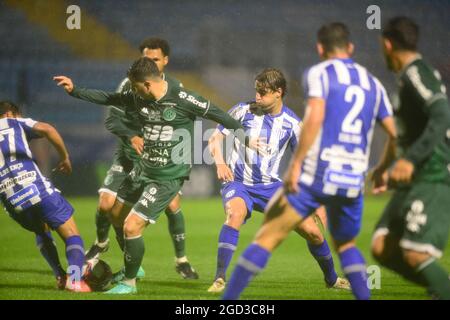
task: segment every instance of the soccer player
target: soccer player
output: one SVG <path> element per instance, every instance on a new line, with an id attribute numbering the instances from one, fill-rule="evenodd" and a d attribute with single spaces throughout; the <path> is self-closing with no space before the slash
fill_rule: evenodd
<path id="1" fill-rule="evenodd" d="M 35 162 L 29 146 L 29 140 L 45 137 L 55 148 L 60 156 L 60 160 L 54 171 L 69 175 L 72 170 L 68 152 L 61 137 L 54 127 L 46 123 L 35 121 L 29 118 L 22 118 L 19 107 L 9 101 L 0 101 L 0 197 L 3 205 L 10 216 L 24 228 L 36 234 L 36 243 L 42 255 L 50 266 L 57 280 L 58 289 L 66 289 L 76 292 L 91 292 L 90 288 L 82 279 L 82 269 L 84 261 L 84 246 L 73 217 L 73 208 L 47 178 L 43 176 Z M 50 231 L 49 227 L 57 232 L 66 244 L 66 256 L 69 264 L 67 276 L 61 265 L 56 247 Z"/>
<path id="2" fill-rule="evenodd" d="M 98 90 L 75 88 L 70 78 L 62 76 L 53 77 L 55 81 L 74 97 L 99 104 L 118 106 L 137 117 L 143 128 L 144 146 L 141 158 L 119 188 L 112 212 L 112 223 L 119 230 L 122 225 L 125 238 L 117 237 L 124 242 L 125 279 L 107 293 L 120 293 L 127 294 L 136 292 L 136 275 L 144 255 L 144 242 L 142 236 L 143 231 L 148 224 L 155 223 L 161 213 L 178 193 L 185 179 L 189 177 L 191 166 L 190 154 L 193 141 L 194 120 L 198 116 L 223 124 L 225 128 L 236 130 L 243 129 L 241 124 L 209 101 L 193 92 L 173 85 L 162 78 L 155 62 L 147 57 L 142 57 L 133 63 L 127 75 L 134 90 L 123 93 L 109 93 Z M 246 144 L 251 142 L 245 139 Z"/>
<path id="3" fill-rule="evenodd" d="M 285 188 L 276 193 L 271 202 L 263 224 L 251 245 L 243 253 L 224 293 L 223 299 L 237 299 L 254 275 L 264 268 L 273 250 L 286 238 L 290 231 L 302 224 L 308 216 L 321 206 L 325 205 L 328 216 L 328 226 L 344 272 L 351 285 L 354 296 L 358 299 L 370 299 L 370 291 L 368 287 L 365 260 L 355 244 L 355 239 L 360 229 L 363 203 L 363 184 L 368 165 L 369 152 L 375 120 L 381 121 L 383 128 L 388 132 L 390 139 L 394 139 L 396 134 L 389 101 L 385 90 L 378 80 L 363 67 L 353 61 L 351 57 L 354 48 L 349 39 L 349 31 L 344 24 L 336 22 L 322 26 L 318 32 L 317 52 L 324 61 L 310 68 L 305 75 L 305 83 L 307 103 L 302 131 L 299 142 L 284 179 Z"/>
<path id="4" fill-rule="evenodd" d="M 217 166 L 217 176 L 223 183 L 221 193 L 226 215 L 226 220 L 222 227 L 219 237 L 216 274 L 213 284 L 209 287 L 208 292 L 217 293 L 222 292 L 225 288 L 226 272 L 237 245 L 241 225 L 250 218 L 253 209 L 264 212 L 269 201 L 278 189 L 282 187 L 282 183 L 279 177 L 279 166 L 287 148 L 294 150 L 297 145 L 301 122 L 297 115 L 282 102 L 286 92 L 286 81 L 282 72 L 276 69 L 268 68 L 258 74 L 255 79 L 256 101 L 248 103 L 239 103 L 230 110 L 232 117 L 241 122 L 246 130 L 250 131 L 250 136 L 257 136 L 265 138 L 267 142 L 265 154 L 259 155 L 249 149 L 246 155 L 236 141 L 226 164 L 223 158 L 221 143 L 227 133 L 226 129 L 220 124 L 209 141 L 211 153 Z M 317 261 L 324 274 L 324 279 L 327 287 L 332 288 L 351 289 L 348 281 L 338 277 L 334 269 L 334 265 L 331 253 L 327 243 L 312 216 L 294 230 L 307 240 L 309 250 Z"/>
<path id="5" fill-rule="evenodd" d="M 388 21 L 382 33 L 382 45 L 388 68 L 397 74 L 399 87 L 399 104 L 395 111 L 395 117 L 399 125 L 399 134 L 398 143 L 400 154 L 397 159 L 393 149 L 388 152 L 374 171 L 375 192 L 386 191 L 388 178 L 395 190 L 376 228 L 372 248 L 373 255 L 381 264 L 415 283 L 427 287 L 429 292 L 438 298 L 450 299 L 450 282 L 448 272 L 437 263 L 447 243 L 450 224 L 450 159 L 450 112 L 448 100 L 439 72 L 429 65 L 417 51 L 419 28 L 411 19 L 404 17 L 396 17 Z M 394 161 L 392 168 L 386 173 Z"/>
<path id="6" fill-rule="evenodd" d="M 108 234 L 111 225 L 108 215 L 112 208 L 120 186 L 132 169 L 135 162 L 139 161 L 143 146 L 142 129 L 139 122 L 121 109 L 112 106 L 105 122 L 106 128 L 112 133 L 119 137 L 119 144 L 114 156 L 112 164 L 99 191 L 99 202 L 96 214 L 96 227 L 97 239 L 86 254 L 86 260 L 93 258 L 108 250 L 109 244 Z M 180 207 L 180 195 L 176 195 L 165 210 L 168 221 L 169 232 L 174 243 L 176 270 L 185 279 L 198 279 L 198 274 L 191 266 L 185 254 L 185 226 L 184 217 Z M 139 47 L 141 54 L 153 60 L 156 64 L 163 79 L 175 86 L 183 87 L 180 82 L 166 75 L 164 70 L 169 61 L 170 47 L 166 40 L 158 38 L 150 38 L 143 41 Z M 126 77 L 118 87 L 118 92 L 125 92 L 131 90 L 131 83 Z M 114 283 L 124 277 L 122 270 L 114 276 Z M 145 274 L 144 270 L 140 267 L 137 278 L 142 278 Z"/>

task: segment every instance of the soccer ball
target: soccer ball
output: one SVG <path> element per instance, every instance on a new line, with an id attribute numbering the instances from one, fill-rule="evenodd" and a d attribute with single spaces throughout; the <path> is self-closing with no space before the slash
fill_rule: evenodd
<path id="1" fill-rule="evenodd" d="M 110 267 L 105 261 L 98 259 L 94 259 L 86 261 L 86 270 L 84 274 L 84 279 L 85 281 L 93 291 L 103 291 L 107 290 L 107 289 L 110 284 L 113 277 L 112 269 Z"/>

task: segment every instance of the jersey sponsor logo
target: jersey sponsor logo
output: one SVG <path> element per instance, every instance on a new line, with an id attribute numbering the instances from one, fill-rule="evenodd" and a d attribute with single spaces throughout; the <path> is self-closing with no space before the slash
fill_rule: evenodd
<path id="1" fill-rule="evenodd" d="M 140 204 L 147 208 L 148 208 L 149 203 L 153 203 L 156 201 L 156 197 L 153 196 L 157 193 L 157 189 L 153 187 L 153 188 L 150 189 L 149 192 L 145 192 L 141 195 L 145 198 L 139 201 Z"/>
<path id="2" fill-rule="evenodd" d="M 146 108 L 148 107 L 144 107 L 140 109 L 140 114 L 152 121 L 161 121 L 161 112 L 158 110 L 152 109 Z"/>
<path id="3" fill-rule="evenodd" d="M 29 183 L 34 182 L 36 179 L 36 172 L 34 171 L 29 171 L 31 172 L 26 172 L 17 176 L 17 177 L 6 179 L 0 184 L 0 192 L 3 192 L 8 189 L 18 185 L 25 185 Z"/>
<path id="4" fill-rule="evenodd" d="M 180 91 L 179 96 L 180 98 L 184 99 L 201 108 L 206 109 L 207 107 L 207 102 L 201 102 L 197 100 L 194 96 L 190 95 L 189 95 L 185 92 L 184 91 Z"/>
<path id="5" fill-rule="evenodd" d="M 11 165 L 7 168 L 1 171 L 0 172 L 0 177 L 2 177 L 8 174 L 13 171 L 19 170 L 23 168 L 23 164 L 22 163 L 18 163 L 18 164 Z"/>
<path id="6" fill-rule="evenodd" d="M 225 198 L 230 198 L 237 192 L 234 190 L 230 190 L 230 191 L 226 193 Z"/>
<path id="7" fill-rule="evenodd" d="M 15 207 L 21 206 L 22 205 L 34 197 L 39 195 L 39 192 L 36 186 L 34 184 L 32 185 L 27 187 L 21 190 L 13 195 L 7 199 L 8 202 Z"/>
<path id="8" fill-rule="evenodd" d="M 415 233 L 420 231 L 420 228 L 426 224 L 427 222 L 427 215 L 423 212 L 424 210 L 424 203 L 420 200 L 416 200 L 412 202 L 411 207 L 406 217 L 407 225 L 407 229 L 410 231 Z"/>
<path id="9" fill-rule="evenodd" d="M 111 170 L 113 172 L 123 172 L 123 166 L 117 165 L 112 165 Z"/>
<path id="10" fill-rule="evenodd" d="M 112 174 L 108 174 L 105 179 L 104 182 L 105 186 L 106 186 L 110 185 L 113 181 L 113 176 Z"/>
<path id="11" fill-rule="evenodd" d="M 360 188 L 363 182 L 363 175 L 354 173 L 350 171 L 346 170 L 336 170 L 328 169 L 325 171 L 324 182 L 329 183 L 336 185 L 340 188 Z"/>

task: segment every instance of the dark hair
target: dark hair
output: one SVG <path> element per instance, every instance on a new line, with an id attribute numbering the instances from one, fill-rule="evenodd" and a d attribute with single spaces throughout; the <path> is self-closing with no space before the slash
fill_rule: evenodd
<path id="1" fill-rule="evenodd" d="M 282 90 L 282 98 L 287 92 L 287 87 L 286 80 L 283 74 L 280 70 L 273 68 L 267 68 L 262 71 L 255 77 L 256 82 L 256 88 L 257 92 L 261 93 L 265 93 L 269 89 L 275 91 L 281 88 Z"/>
<path id="2" fill-rule="evenodd" d="M 347 47 L 350 43 L 350 33 L 346 25 L 342 23 L 338 22 L 334 22 L 329 24 L 323 25 L 319 30 L 317 34 L 317 38 L 319 43 L 323 46 L 325 52 L 332 52 L 336 49 L 343 49 Z"/>
<path id="3" fill-rule="evenodd" d="M 8 112 L 10 111 L 15 115 L 20 114 L 21 112 L 19 106 L 18 106 L 10 101 L 0 101 L 0 116 L 2 116 Z"/>
<path id="4" fill-rule="evenodd" d="M 153 60 L 146 57 L 141 57 L 133 63 L 127 73 L 127 76 L 134 81 L 143 82 L 149 78 L 160 78 L 160 73 L 158 68 L 156 64 Z"/>
<path id="5" fill-rule="evenodd" d="M 389 39 L 392 43 L 394 49 L 401 50 L 405 50 L 416 51 L 419 33 L 419 28 L 417 24 L 411 19 L 407 17 L 400 16 L 390 19 L 383 29 L 382 34 L 383 37 Z"/>
<path id="6" fill-rule="evenodd" d="M 167 41 L 163 39 L 159 38 L 150 38 L 146 39 L 140 44 L 139 49 L 141 53 L 142 53 L 144 49 L 148 48 L 149 49 L 161 49 L 162 52 L 164 56 L 169 56 L 170 54 L 170 47 Z"/>

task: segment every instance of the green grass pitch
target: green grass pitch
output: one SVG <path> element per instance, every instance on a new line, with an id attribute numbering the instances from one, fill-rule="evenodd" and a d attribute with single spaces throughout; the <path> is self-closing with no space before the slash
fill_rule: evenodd
<path id="1" fill-rule="evenodd" d="M 147 274 L 145 278 L 138 282 L 138 294 L 130 296 L 111 296 L 100 293 L 78 294 L 56 290 L 53 275 L 35 245 L 33 234 L 23 229 L 6 215 L 5 211 L 0 211 L 0 299 L 149 299 L 182 300 L 195 299 L 219 299 L 218 295 L 212 295 L 206 292 L 213 279 L 215 271 L 218 233 L 224 220 L 224 216 L 220 198 L 206 200 L 195 200 L 183 199 L 182 206 L 186 221 L 187 237 L 187 255 L 200 276 L 200 280 L 184 280 L 175 272 L 173 247 L 167 229 L 167 219 L 163 214 L 156 225 L 150 225 L 145 232 L 146 251 L 143 264 Z M 351 293 L 325 288 L 320 269 L 309 253 L 304 240 L 293 233 L 273 255 L 265 271 L 255 279 L 242 295 L 242 299 L 353 299 Z M 381 289 L 371 291 L 373 299 L 427 299 L 425 290 L 409 283 L 385 269 L 381 269 Z M 370 265 L 375 263 L 369 254 L 369 247 L 374 226 L 387 200 L 386 197 L 366 197 L 363 224 L 358 243 Z M 73 198 L 69 199 L 76 211 L 75 218 L 87 248 L 95 238 L 94 216 L 97 198 Z M 262 220 L 262 214 L 255 212 L 252 219 L 242 226 L 238 249 L 231 263 L 228 278 L 240 254 L 251 241 Z M 102 256 L 116 272 L 122 265 L 122 255 L 115 242 L 113 230 L 110 231 L 111 245 L 110 250 Z M 67 265 L 62 241 L 55 235 L 62 264 Z M 446 269 L 450 270 L 450 256 L 444 253 L 444 258 L 440 261 Z M 337 269 L 340 274 L 339 262 L 334 254 Z"/>

